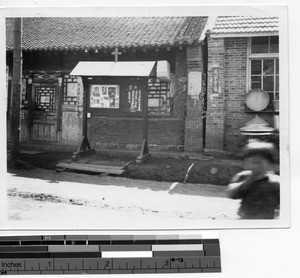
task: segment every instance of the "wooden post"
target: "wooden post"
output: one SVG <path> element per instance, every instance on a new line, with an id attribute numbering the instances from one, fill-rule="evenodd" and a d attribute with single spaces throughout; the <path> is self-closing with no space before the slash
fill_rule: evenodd
<path id="1" fill-rule="evenodd" d="M 87 101 L 88 93 L 87 95 L 88 85 L 86 81 L 86 78 L 83 78 L 83 118 L 82 135 L 83 137 L 87 137 Z"/>
<path id="2" fill-rule="evenodd" d="M 82 134 L 82 138 L 80 142 L 79 146 L 76 152 L 72 155 L 72 160 L 77 160 L 82 157 L 91 155 L 95 154 L 95 150 L 91 148 L 90 144 L 87 137 L 87 108 L 88 100 L 87 102 L 88 93 L 87 95 L 88 85 L 85 78 L 83 78 L 83 117 Z"/>
<path id="3" fill-rule="evenodd" d="M 27 118 L 29 138 L 31 141 L 32 137 L 32 127 L 33 117 L 34 101 L 34 97 L 32 79 L 33 75 L 32 77 L 31 75 L 27 86 L 28 94 L 27 92 L 28 102 L 28 118 Z"/>
<path id="4" fill-rule="evenodd" d="M 62 113 L 63 95 L 63 75 L 60 77 L 58 77 L 58 82 L 56 100 L 56 104 L 57 122 L 57 141 L 62 141 Z"/>
<path id="5" fill-rule="evenodd" d="M 148 78 L 144 78 L 143 80 L 142 91 L 143 96 L 142 99 L 143 120 L 143 133 L 142 148 L 139 156 L 137 157 L 136 162 L 138 163 L 142 163 L 150 158 L 151 154 L 149 154 L 148 148 L 148 144 L 147 140 L 148 136 Z"/>
<path id="6" fill-rule="evenodd" d="M 13 62 L 13 78 L 12 85 L 13 89 L 12 96 L 12 107 L 10 121 L 11 127 L 10 134 L 12 141 L 10 153 L 10 162 L 14 162 L 19 159 L 20 153 L 20 129 L 19 131 L 20 125 L 20 101 L 22 78 L 22 48 L 21 50 L 22 44 L 22 18 L 15 18 L 14 35 L 14 39 Z"/>
<path id="7" fill-rule="evenodd" d="M 144 151 L 144 155 L 148 153 L 148 147 L 147 143 L 148 133 L 148 92 L 147 85 L 146 87 L 144 83 L 143 85 L 144 96 L 143 99 L 143 141 L 145 141 L 146 142 Z M 144 82 L 147 82 L 145 80 L 144 78 Z"/>

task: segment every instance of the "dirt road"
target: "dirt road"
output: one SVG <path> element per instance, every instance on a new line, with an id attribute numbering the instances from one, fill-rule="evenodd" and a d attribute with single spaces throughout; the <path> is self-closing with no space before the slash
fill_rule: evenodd
<path id="1" fill-rule="evenodd" d="M 65 228 L 130 229 L 148 229 L 152 228 L 175 229 L 201 228 L 205 220 L 218 220 L 235 219 L 239 201 L 227 199 L 225 193 L 225 187 L 213 185 L 193 184 L 177 184 L 173 190 L 168 191 L 172 183 L 168 182 L 146 181 L 104 176 L 103 177 L 81 174 L 64 172 L 58 173 L 54 171 L 37 168 L 29 170 L 19 170 L 14 173 L 8 173 L 8 221 L 9 227 L 36 228 L 42 229 Z"/>

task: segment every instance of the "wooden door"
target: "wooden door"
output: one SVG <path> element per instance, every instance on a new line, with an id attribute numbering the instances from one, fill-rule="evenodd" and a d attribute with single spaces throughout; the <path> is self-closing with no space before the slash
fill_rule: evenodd
<path id="1" fill-rule="evenodd" d="M 57 113 L 58 85 L 48 84 L 33 84 L 33 104 L 32 127 L 31 138 L 32 140 L 49 141 L 57 141 Z"/>

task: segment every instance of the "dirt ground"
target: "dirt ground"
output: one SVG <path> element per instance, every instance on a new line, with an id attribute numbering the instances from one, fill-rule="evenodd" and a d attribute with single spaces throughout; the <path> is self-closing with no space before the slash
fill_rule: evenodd
<path id="1" fill-rule="evenodd" d="M 148 180 L 174 182 L 179 182 L 196 183 L 222 185 L 227 185 L 234 174 L 242 170 L 242 161 L 238 159 L 233 159 L 215 158 L 208 156 L 203 156 L 197 159 L 192 159 L 186 156 L 179 156 L 175 157 L 166 155 L 153 154 L 149 160 L 141 164 L 137 164 L 134 162 L 138 154 L 133 152 L 128 152 L 113 151 L 109 152 L 97 152 L 96 156 L 88 158 L 91 164 L 99 164 L 121 166 L 127 165 L 125 168 L 125 172 L 124 176 L 131 179 Z M 56 164 L 60 161 L 70 161 L 72 154 L 71 152 L 53 151 L 48 151 L 44 152 L 25 152 L 21 154 L 21 159 L 26 162 L 38 167 L 46 169 L 55 169 Z M 185 179 L 187 171 L 192 164 L 193 165 L 186 180 Z M 20 162 L 19 168 L 25 167 Z"/>
<path id="2" fill-rule="evenodd" d="M 237 212 L 239 205 L 239 200 L 228 199 L 226 195 L 226 187 L 222 186 L 206 184 L 176 183 L 166 182 L 130 179 L 123 177 L 101 176 L 42 169 L 37 167 L 32 169 L 29 165 L 27 169 L 13 169 L 7 175 L 7 196 L 9 228 L 33 228 L 37 229 L 44 228 L 103 228 L 107 229 L 124 228 L 139 228 L 143 229 L 156 228 L 200 228 L 208 220 L 229 220 L 238 219 Z"/>

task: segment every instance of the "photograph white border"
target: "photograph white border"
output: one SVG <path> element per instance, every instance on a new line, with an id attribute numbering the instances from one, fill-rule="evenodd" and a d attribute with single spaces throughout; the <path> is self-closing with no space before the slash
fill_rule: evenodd
<path id="1" fill-rule="evenodd" d="M 0 26 L 1 46 L 0 61 L 1 65 L 0 72 L 0 90 L 5 93 L 5 74 L 6 70 L 5 55 L 5 18 L 8 17 L 77 17 L 90 16 L 105 17 L 142 16 L 206 16 L 229 15 L 259 15 L 263 16 L 278 15 L 280 19 L 280 29 L 279 33 L 280 41 L 280 92 L 289 92 L 288 74 L 289 70 L 288 65 L 288 11 L 287 6 L 272 5 L 230 6 L 174 6 L 120 6 L 114 7 L 68 7 L 11 7 L 5 8 L 0 11 Z M 199 227 L 162 227 L 162 229 L 216 229 L 239 228 L 288 228 L 290 225 L 290 188 L 289 151 L 290 147 L 289 140 L 289 94 L 281 94 L 280 103 L 280 161 L 281 197 L 280 218 L 272 220 L 216 220 L 199 222 Z M 1 228 L 8 229 L 40 229 L 42 226 L 37 223 L 20 223 L 19 227 L 11 226 L 3 213 L 0 222 Z M 1 160 L 1 172 L 5 177 L 6 173 L 6 134 L 3 132 L 4 137 L 1 136 L 1 152 L 3 160 Z M 4 130 L 6 125 L 5 117 L 6 105 L 6 96 L 1 95 L 2 130 Z M 147 227 L 115 227 L 124 230 L 136 228 L 145 229 L 153 229 L 153 227 Z M 6 211 L 7 200 L 1 200 L 1 211 Z M 49 229 L 65 229 L 73 227 L 49 227 Z M 0 192 L 2 197 L 7 195 L 5 190 Z M 88 227 L 83 227 L 79 226 L 79 229 L 87 229 Z"/>

